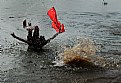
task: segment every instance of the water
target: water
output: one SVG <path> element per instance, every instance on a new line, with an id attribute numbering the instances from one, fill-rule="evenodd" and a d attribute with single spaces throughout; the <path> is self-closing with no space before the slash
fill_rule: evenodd
<path id="1" fill-rule="evenodd" d="M 72 0 L 67 1 L 63 0 L 20 0 L 22 1 L 15 0 L 9 1 L 11 0 L 0 0 L 0 34 L 1 32 L 0 39 L 0 79 L 1 83 L 13 83 L 20 82 L 24 83 L 28 82 L 29 83 L 101 83 L 99 82 L 105 83 L 109 82 L 110 83 L 116 83 L 114 82 L 120 83 L 121 75 L 120 71 L 121 61 L 121 31 L 120 33 L 121 27 L 121 11 L 120 0 L 107 0 L 108 5 L 103 5 L 101 0 L 91 0 L 87 1 L 83 0 L 76 0 L 72 1 Z M 22 27 L 22 22 L 25 18 L 28 21 L 32 22 L 33 25 L 38 25 L 40 28 L 40 34 L 45 35 L 46 39 L 52 36 L 56 32 L 51 28 L 51 22 L 49 18 L 46 13 L 51 6 L 55 7 L 57 11 L 59 21 L 65 24 L 65 28 L 66 32 L 61 34 L 44 47 L 44 51 L 41 52 L 27 51 L 27 47 L 28 45 L 13 38 L 9 35 L 13 32 L 17 35 L 23 38 L 26 38 L 27 32 Z M 91 59 L 95 63 L 96 63 L 103 68 L 95 67 L 90 68 L 74 67 L 66 65 L 62 65 L 62 59 L 58 64 L 58 66 L 55 66 L 55 63 L 59 54 L 64 53 L 64 49 L 70 49 L 78 44 L 80 37 L 83 41 L 85 38 L 91 40 L 96 48 L 96 52 Z"/>

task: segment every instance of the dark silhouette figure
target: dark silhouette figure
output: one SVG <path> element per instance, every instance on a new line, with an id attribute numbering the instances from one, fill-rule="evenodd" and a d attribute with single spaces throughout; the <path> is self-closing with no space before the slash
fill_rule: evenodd
<path id="1" fill-rule="evenodd" d="M 31 28 L 27 28 L 28 33 L 27 38 L 27 40 L 21 38 L 15 35 L 14 32 L 10 35 L 13 35 L 11 36 L 19 40 L 28 44 L 29 46 L 29 48 L 36 49 L 42 49 L 43 45 L 44 46 L 57 36 L 57 35 L 61 33 L 59 32 L 57 33 L 50 38 L 46 40 L 44 36 L 39 36 L 39 30 L 38 26 L 34 26 L 34 28 L 29 27 Z M 24 20 L 23 23 L 23 28 L 25 28 L 27 26 L 25 21 L 27 20 Z M 28 26 L 31 26 L 31 23 L 28 23 Z M 33 31 L 34 29 L 34 33 Z"/>

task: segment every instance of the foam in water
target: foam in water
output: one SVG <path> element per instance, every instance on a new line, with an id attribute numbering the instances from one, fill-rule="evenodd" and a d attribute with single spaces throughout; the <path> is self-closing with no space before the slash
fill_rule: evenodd
<path id="1" fill-rule="evenodd" d="M 58 55 L 58 58 L 56 58 L 56 67 L 58 64 L 58 67 L 61 63 L 61 65 L 64 64 L 62 65 L 67 64 L 77 64 L 75 63 L 81 64 L 86 62 L 87 64 L 87 62 L 91 63 L 92 62 L 91 57 L 92 56 L 94 56 L 96 52 L 96 48 L 93 41 L 89 39 L 80 38 L 79 41 L 80 42 L 76 45 L 74 47 L 65 49 L 64 52 Z"/>
<path id="2" fill-rule="evenodd" d="M 108 58 L 97 56 L 99 55 L 96 55 L 97 50 L 98 52 L 98 48 L 97 48 L 95 43 L 90 39 L 86 38 L 80 38 L 78 44 L 76 44 L 71 48 L 67 48 L 61 53 L 56 57 L 54 63 L 56 63 L 55 66 L 63 66 L 67 64 L 71 65 L 74 64 L 81 66 L 86 66 L 95 65 L 95 66 L 97 65 L 101 67 L 104 67 L 109 68 L 113 66 L 119 67 L 120 66 L 116 64 L 118 63 L 113 63 L 112 61 L 107 59 Z"/>

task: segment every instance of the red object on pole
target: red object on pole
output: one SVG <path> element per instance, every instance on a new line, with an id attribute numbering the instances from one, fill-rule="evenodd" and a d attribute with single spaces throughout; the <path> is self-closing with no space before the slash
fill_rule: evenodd
<path id="1" fill-rule="evenodd" d="M 49 9 L 47 13 L 51 20 L 55 23 L 58 21 L 57 18 L 57 16 L 56 11 L 54 7 L 53 7 Z"/>
<path id="2" fill-rule="evenodd" d="M 49 9 L 47 13 L 47 14 L 50 18 L 52 21 L 52 26 L 56 31 L 57 32 L 61 31 L 59 32 L 65 32 L 64 25 L 63 23 L 61 27 L 61 23 L 58 21 L 56 11 L 54 7 L 53 7 Z M 61 29 L 60 30 L 60 28 L 61 28 Z M 62 29 L 64 30 L 61 30 Z"/>
<path id="3" fill-rule="evenodd" d="M 61 26 L 61 32 L 65 32 L 64 25 L 63 23 Z"/>
<path id="4" fill-rule="evenodd" d="M 55 24 L 56 23 L 52 21 L 52 27 L 57 31 L 55 32 L 59 32 L 60 26 L 61 28 L 61 23 L 59 21 Z"/>

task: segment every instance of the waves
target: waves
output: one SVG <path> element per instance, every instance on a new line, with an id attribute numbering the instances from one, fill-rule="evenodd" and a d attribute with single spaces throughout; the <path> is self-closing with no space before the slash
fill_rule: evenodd
<path id="1" fill-rule="evenodd" d="M 101 56 L 97 53 L 100 49 L 96 46 L 96 45 L 93 40 L 92 40 L 88 38 L 80 38 L 78 44 L 76 44 L 72 47 L 71 48 L 67 48 L 54 59 L 57 59 L 53 62 L 57 64 L 54 66 L 59 66 L 70 65 L 74 65 L 83 67 L 98 66 L 105 68 L 117 68 L 119 67 L 118 63 L 117 63 L 114 61 L 105 57 L 107 55 Z"/>
<path id="2" fill-rule="evenodd" d="M 64 52 L 59 54 L 58 57 L 59 57 L 57 62 L 60 62 L 66 64 L 79 64 L 77 65 L 84 63 L 92 63 L 91 56 L 94 56 L 96 52 L 96 48 L 93 41 L 92 41 L 88 39 L 86 39 L 80 38 L 78 44 L 71 48 L 68 48 L 64 50 Z"/>

